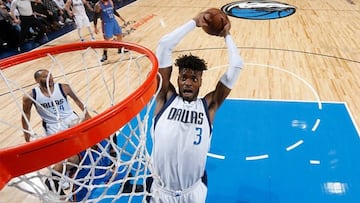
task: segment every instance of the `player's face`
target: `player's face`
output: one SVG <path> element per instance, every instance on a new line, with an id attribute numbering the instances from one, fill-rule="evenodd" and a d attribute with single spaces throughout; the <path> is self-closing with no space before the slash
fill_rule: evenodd
<path id="1" fill-rule="evenodd" d="M 179 93 L 182 98 L 187 101 L 195 101 L 198 95 L 202 80 L 202 71 L 197 71 L 185 68 L 179 71 L 178 82 L 179 89 Z"/>
<path id="2" fill-rule="evenodd" d="M 42 71 L 39 78 L 38 79 L 38 83 L 39 83 L 41 87 L 47 88 L 49 85 L 49 87 L 53 87 L 54 83 L 52 75 L 47 71 Z"/>

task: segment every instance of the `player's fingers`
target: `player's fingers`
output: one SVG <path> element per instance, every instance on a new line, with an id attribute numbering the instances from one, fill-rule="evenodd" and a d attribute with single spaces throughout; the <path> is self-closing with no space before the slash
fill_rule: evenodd
<path id="1" fill-rule="evenodd" d="M 207 19 L 207 15 L 209 15 L 204 12 L 202 12 L 198 14 L 194 19 L 196 23 L 196 24 L 197 27 L 201 27 L 208 26 Z"/>
<path id="2" fill-rule="evenodd" d="M 229 20 L 228 22 L 224 27 L 222 31 L 220 32 L 219 36 L 225 37 L 229 32 L 231 27 L 231 24 Z"/>

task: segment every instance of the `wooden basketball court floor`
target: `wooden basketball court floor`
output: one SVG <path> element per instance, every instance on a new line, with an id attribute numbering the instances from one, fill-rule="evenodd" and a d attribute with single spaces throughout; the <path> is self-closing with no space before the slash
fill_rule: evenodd
<path id="1" fill-rule="evenodd" d="M 231 33 L 240 50 L 245 62 L 245 66 L 237 83 L 230 96 L 231 98 L 248 99 L 256 104 L 257 100 L 268 101 L 265 108 L 260 108 L 265 112 L 274 108 L 278 103 L 273 101 L 293 101 L 310 102 L 315 104 L 338 103 L 345 105 L 354 124 L 349 127 L 357 129 L 360 122 L 359 92 L 360 57 L 360 0 L 317 1 L 287 0 L 282 2 L 296 6 L 296 13 L 288 17 L 274 20 L 249 20 L 230 17 L 232 25 Z M 201 11 L 211 7 L 219 7 L 234 1 L 211 1 L 199 0 L 195 1 L 139 0 L 118 10 L 127 21 L 136 21 L 125 30 L 129 33 L 123 40 L 142 45 L 154 51 L 160 37 L 182 24 Z M 200 95 L 212 90 L 218 79 L 225 70 L 227 63 L 227 55 L 223 39 L 206 35 L 200 28 L 188 35 L 175 49 L 176 54 L 190 53 L 201 56 L 207 61 L 210 68 L 204 75 L 203 84 Z M 275 198 L 269 191 L 257 190 L 255 184 L 264 184 L 270 188 L 271 177 L 275 176 L 276 166 L 269 171 L 259 175 L 250 170 L 263 167 L 264 162 L 258 161 L 243 161 L 240 166 L 245 170 L 237 171 L 229 165 L 228 173 L 223 174 L 225 180 L 231 178 L 232 174 L 243 175 L 240 184 L 242 191 L 234 191 L 225 187 L 224 195 L 227 189 L 235 194 L 229 196 L 237 196 L 239 201 L 246 202 L 289 202 L 287 198 Z M 320 202 L 360 202 L 359 196 L 347 196 L 342 187 L 352 187 L 351 194 L 359 193 L 358 178 L 355 171 L 340 170 L 340 174 L 346 174 L 347 186 L 340 180 L 322 180 L 326 185 L 322 188 L 333 188 L 334 193 L 326 195 L 326 190 L 322 191 L 325 198 Z M 328 119 L 332 125 L 328 129 L 338 129 L 336 142 L 338 147 L 345 148 L 359 142 L 357 132 L 349 134 L 348 125 L 342 124 L 345 117 L 332 114 Z M 8 187 L 0 191 L 0 202 L 36 202 L 33 197 Z M 292 194 L 291 198 L 296 199 L 305 193 L 296 193 L 297 189 L 306 187 L 295 187 L 306 178 L 315 179 L 320 178 L 315 175 L 323 173 L 317 171 L 314 176 L 306 177 L 298 176 L 290 182 L 282 181 L 284 188 L 295 188 L 292 192 L 286 194 L 286 189 L 282 197 Z M 11 146 L 23 143 L 22 134 L 14 135 L 3 132 L 0 141 L 1 147 Z M 77 33 L 74 31 L 44 45 L 51 46 L 78 41 Z M 288 159 L 284 159 L 281 166 L 283 170 L 291 170 L 292 160 L 303 155 L 295 154 Z M 29 76 L 28 84 L 33 84 L 32 74 L 37 67 L 31 68 L 24 68 L 21 77 Z M 221 142 L 219 137 L 214 133 L 212 149 L 216 149 L 226 142 Z M 359 159 L 357 153 L 348 153 L 348 157 L 358 169 Z M 260 178 L 246 186 L 247 176 L 266 177 L 266 183 Z M 231 127 L 232 131 L 226 131 L 228 135 L 234 132 L 242 132 L 246 127 L 238 131 L 234 126 L 214 126 L 223 129 Z M 319 202 L 317 198 L 312 201 L 311 196 L 316 197 L 320 194 L 314 194 L 310 191 L 304 195 L 311 195 L 302 202 Z M 219 195 L 211 191 L 214 186 L 209 185 L 209 198 L 218 199 Z M 214 160 L 210 156 L 209 161 L 209 179 L 212 180 L 211 172 Z M 261 129 L 271 124 L 264 122 L 258 122 L 256 126 Z M 316 138 L 307 154 L 311 154 L 317 146 Z M 222 115 L 232 108 L 221 108 L 219 114 Z M 276 121 L 282 118 L 280 113 L 270 118 Z M 269 141 L 265 145 L 270 148 L 277 143 Z M 255 146 L 249 144 L 241 147 L 250 150 Z M 248 113 L 235 111 L 239 114 L 239 119 Z M 74 61 L 62 61 L 66 65 L 70 66 Z M 330 154 L 324 155 L 330 160 L 333 151 L 329 151 Z M 322 165 L 316 160 L 312 160 L 313 165 Z M 250 199 L 257 195 L 265 199 Z M 326 131 L 325 135 L 333 135 L 330 131 Z M 296 126 L 304 124 L 295 122 Z M 259 108 L 255 105 L 249 108 Z M 103 39 L 98 35 L 97 40 Z M 330 170 L 326 166 L 323 170 Z M 304 181 L 310 184 L 314 182 Z M 290 178 L 286 175 L 284 179 Z M 319 127 L 324 123 L 320 122 Z M 217 177 L 217 181 L 222 180 Z"/>

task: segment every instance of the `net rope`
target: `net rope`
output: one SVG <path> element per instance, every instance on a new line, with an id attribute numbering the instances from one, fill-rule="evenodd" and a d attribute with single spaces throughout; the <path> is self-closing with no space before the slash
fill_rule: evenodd
<path id="1" fill-rule="evenodd" d="M 154 103 L 154 96 L 135 117 L 107 138 L 90 148 L 85 149 L 76 155 L 79 161 L 73 162 L 68 159 L 61 162 L 62 166 L 61 172 L 54 170 L 54 165 L 14 178 L 7 185 L 36 196 L 43 202 L 144 202 L 150 194 L 147 189 L 152 178 L 149 152 L 151 149 L 148 137 L 149 119 Z M 81 59 L 80 70 L 85 82 L 81 96 L 79 96 L 84 104 L 85 108 L 92 116 L 96 116 L 108 108 L 113 106 L 133 91 L 135 87 L 141 85 L 148 73 L 151 63 L 146 64 L 147 57 L 132 50 L 122 51 L 119 58 L 105 65 L 100 62 L 99 50 L 90 47 L 80 52 Z M 5 76 L 5 71 L 1 70 L 0 74 L 3 82 L 7 87 L 9 98 L 13 100 L 17 111 L 25 118 L 25 114 L 22 110 L 21 95 L 26 95 L 31 98 L 33 103 L 38 102 L 30 97 L 28 89 Z M 48 69 L 51 74 L 58 74 L 54 80 L 61 80 L 73 87 L 77 83 L 69 71 L 69 67 L 65 67 L 61 62 L 61 56 L 48 54 L 47 58 L 51 61 Z M 26 119 L 32 139 L 36 140 L 45 136 L 33 123 Z M 21 133 L 25 130 L 16 123 L 11 123 L 4 119 L 0 118 L 0 124 Z M 94 96 L 93 87 L 94 83 L 101 84 L 102 93 L 100 99 Z M 85 111 L 81 111 L 79 120 L 74 121 L 69 127 L 76 125 L 85 117 Z M 94 99 L 105 104 L 100 107 L 96 107 Z M 59 115 L 60 110 L 56 109 L 58 122 L 62 122 Z M 119 84 L 119 80 L 126 81 L 125 85 Z M 88 64 L 95 59 L 96 63 Z M 119 95 L 119 91 L 126 92 Z M 49 76 L 46 83 L 49 85 Z M 119 79 L 119 75 L 125 76 Z"/>

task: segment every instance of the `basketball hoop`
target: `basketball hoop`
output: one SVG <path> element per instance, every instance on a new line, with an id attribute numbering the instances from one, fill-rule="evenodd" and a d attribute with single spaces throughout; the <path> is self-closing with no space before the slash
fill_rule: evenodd
<path id="1" fill-rule="evenodd" d="M 130 200 L 135 193 L 141 194 L 143 199 L 147 191 L 135 188 L 139 185 L 145 186 L 145 179 L 151 176 L 148 169 L 149 158 L 146 147 L 147 122 L 152 104 L 152 100 L 157 87 L 157 60 L 155 56 L 149 49 L 132 43 L 104 41 L 97 41 L 93 42 L 81 42 L 45 48 L 10 57 L 0 61 L 1 74 L 4 81 L 8 86 L 9 95 L 15 92 L 27 92 L 21 87 L 14 87 L 16 83 L 6 77 L 4 73 L 8 68 L 43 58 L 51 58 L 49 63 L 53 71 L 58 66 L 61 73 L 59 77 L 74 84 L 74 79 L 68 79 L 73 76 L 58 62 L 67 57 L 73 57 L 77 52 L 83 60 L 82 67 L 78 71 L 88 79 L 88 84 L 84 86 L 85 92 L 89 92 L 89 86 L 95 83 L 103 83 L 102 89 L 107 90 L 110 102 L 107 107 L 102 107 L 101 113 L 96 110 L 92 118 L 63 131 L 50 136 L 43 137 L 21 145 L 0 149 L 0 190 L 12 179 L 21 176 L 17 180 L 12 182 L 11 185 L 20 188 L 24 182 L 31 182 L 25 174 L 36 171 L 52 170 L 48 167 L 81 152 L 90 160 L 94 159 L 91 166 L 84 166 L 88 171 L 104 170 L 102 175 L 106 174 L 107 178 L 97 176 L 92 180 L 78 180 L 74 178 L 79 171 L 84 169 L 81 164 L 77 165 L 73 177 L 66 173 L 58 174 L 60 180 L 70 183 L 70 191 L 65 195 L 52 191 L 45 187 L 38 192 L 31 191 L 37 196 L 53 193 L 60 199 L 55 200 L 48 196 L 49 201 L 71 201 L 78 202 L 73 197 L 77 195 L 77 190 L 85 188 L 87 192 L 82 200 L 91 199 L 91 202 L 97 202 L 105 198 L 119 198 L 124 192 Z M 99 62 L 98 49 L 108 48 L 109 50 L 123 48 L 130 51 L 117 56 L 119 59 L 114 61 L 109 68 Z M 128 78 L 130 81 L 129 85 L 121 85 L 121 91 L 127 90 L 126 96 L 114 99 L 117 93 L 116 84 Z M 100 98 L 93 97 L 91 93 L 84 93 L 87 107 L 95 109 L 89 103 L 94 100 L 101 101 L 103 96 L 99 94 Z M 49 174 L 54 173 L 53 171 L 39 172 L 35 176 L 44 183 L 45 179 L 51 178 Z M 110 165 L 98 167 L 95 165 L 103 159 L 109 160 Z M 130 191 L 125 192 L 126 183 L 130 181 L 135 182 Z M 19 96 L 13 96 L 18 108 L 21 101 Z M 116 155 L 111 155 L 107 149 L 111 147 L 116 150 Z M 117 194 L 112 194 L 107 190 L 112 187 L 116 188 Z M 128 88 L 135 83 L 139 84 L 135 88 Z M 111 75 L 110 79 L 106 79 L 106 74 Z M 97 150 L 92 149 L 93 145 L 97 145 Z M 92 61 L 96 61 L 94 65 L 89 65 Z M 126 78 L 118 79 L 122 75 Z M 97 78 L 102 78 L 97 81 L 93 81 Z M 112 83 L 112 92 L 109 90 Z M 92 74 L 94 79 L 89 79 Z M 106 179 L 107 183 L 101 181 Z M 121 74 L 116 73 L 126 71 Z M 35 186 L 30 186 L 35 190 Z"/>

